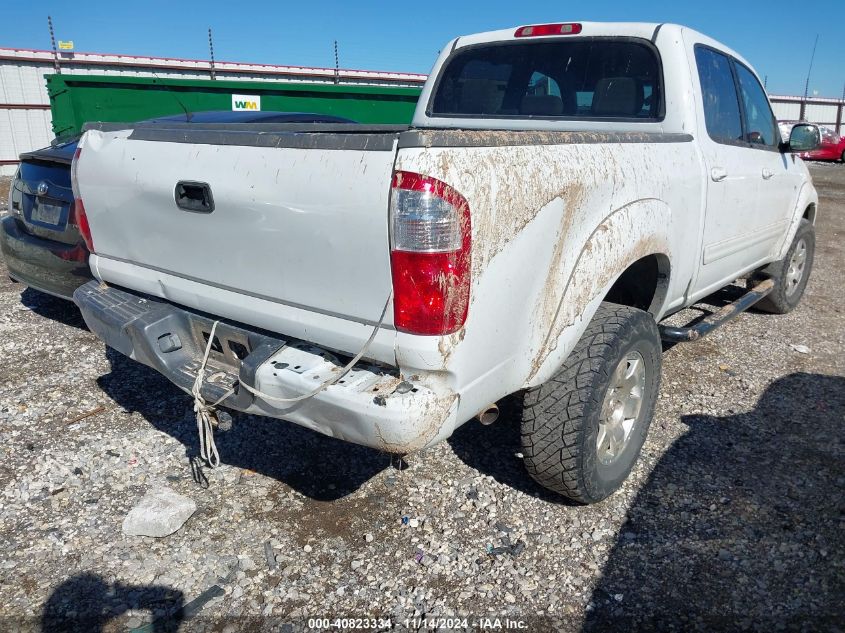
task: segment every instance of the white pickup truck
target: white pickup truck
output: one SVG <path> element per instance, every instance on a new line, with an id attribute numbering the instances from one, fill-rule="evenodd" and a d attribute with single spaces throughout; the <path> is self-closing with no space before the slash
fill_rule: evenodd
<path id="1" fill-rule="evenodd" d="M 455 38 L 444 47 L 423 91 L 411 126 L 164 123 L 92 126 L 81 140 L 73 166 L 74 191 L 96 278 L 74 294 L 90 329 L 117 350 L 162 372 L 188 392 L 196 382 L 205 403 L 293 422 L 334 437 L 402 454 L 438 443 L 476 415 L 486 423 L 497 417 L 497 403 L 510 396 L 521 416 L 523 452 L 528 473 L 546 487 L 586 504 L 606 497 L 622 483 L 638 457 L 654 411 L 661 371 L 661 339 L 693 341 L 753 303 L 780 314 L 793 308 L 802 296 L 812 265 L 817 196 L 805 165 L 792 154 L 818 144 L 818 128 L 800 124 L 783 143 L 764 90 L 750 65 L 726 46 L 688 28 L 671 24 L 566 23 L 534 25 Z M 692 327 L 659 327 L 660 320 L 742 277 L 748 281 L 749 294 Z"/>

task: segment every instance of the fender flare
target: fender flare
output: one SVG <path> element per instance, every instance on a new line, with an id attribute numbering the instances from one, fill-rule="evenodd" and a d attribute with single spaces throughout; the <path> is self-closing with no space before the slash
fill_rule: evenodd
<path id="1" fill-rule="evenodd" d="M 651 255 L 660 255 L 671 263 L 670 234 L 672 219 L 671 209 L 664 201 L 653 198 L 636 200 L 618 208 L 605 217 L 595 228 L 583 245 L 571 271 L 550 271 L 550 275 L 557 275 L 557 282 L 546 287 L 557 288 L 557 307 L 551 320 L 541 326 L 542 341 L 532 357 L 530 372 L 525 383 L 526 388 L 534 387 L 547 381 L 561 366 L 593 317 L 601 300 L 629 266 L 641 258 Z M 668 287 L 668 275 L 662 284 L 663 293 Z M 659 312 L 660 306 L 652 305 L 652 310 Z"/>
<path id="2" fill-rule="evenodd" d="M 773 261 L 779 261 L 786 257 L 786 254 L 792 242 L 797 231 L 806 209 L 812 205 L 818 206 L 818 195 L 815 189 L 809 180 L 802 183 L 797 197 L 790 224 L 782 242 L 780 244 L 775 252 L 776 256 Z"/>

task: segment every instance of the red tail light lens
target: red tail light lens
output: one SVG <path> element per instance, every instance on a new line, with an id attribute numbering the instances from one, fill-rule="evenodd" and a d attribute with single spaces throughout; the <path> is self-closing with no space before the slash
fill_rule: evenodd
<path id="1" fill-rule="evenodd" d="M 80 198 L 76 198 L 74 203 L 73 214 L 73 221 L 72 223 L 76 225 L 84 241 L 86 246 L 91 253 L 94 253 L 94 246 L 89 224 L 82 199 Z"/>
<path id="2" fill-rule="evenodd" d="M 71 164 L 71 184 L 74 198 L 80 198 L 80 193 L 78 183 L 78 163 L 81 157 L 82 148 L 77 146 Z"/>
<path id="3" fill-rule="evenodd" d="M 77 146 L 71 165 L 71 181 L 74 198 L 74 205 L 71 211 L 69 222 L 77 226 L 86 246 L 92 254 L 94 251 L 94 246 L 89 224 L 85 210 L 78 183 L 78 164 L 81 157 L 82 148 Z"/>
<path id="4" fill-rule="evenodd" d="M 391 230 L 391 263 L 394 297 L 394 323 L 397 330 L 422 335 L 442 335 L 458 331 L 466 321 L 469 306 L 471 238 L 470 212 L 467 200 L 447 184 L 437 179 L 410 172 L 396 171 L 393 177 L 390 208 Z"/>
<path id="5" fill-rule="evenodd" d="M 515 37 L 533 37 L 563 35 L 575 35 L 580 33 L 583 26 L 579 23 L 558 23 L 556 24 L 547 24 L 524 26 L 517 29 L 514 34 Z"/>
<path id="6" fill-rule="evenodd" d="M 85 262 L 88 255 L 88 250 L 81 245 L 77 245 L 70 249 L 62 251 L 63 250 L 57 250 L 53 253 L 58 257 L 66 261 L 77 262 Z"/>

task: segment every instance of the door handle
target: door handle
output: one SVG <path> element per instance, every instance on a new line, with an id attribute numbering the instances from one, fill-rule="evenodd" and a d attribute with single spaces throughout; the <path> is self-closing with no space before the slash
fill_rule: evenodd
<path id="1" fill-rule="evenodd" d="M 774 172 L 773 172 L 767 168 L 763 168 L 762 171 L 762 177 L 767 180 L 773 177 L 774 176 Z"/>
<path id="2" fill-rule="evenodd" d="M 719 167 L 715 167 L 711 169 L 710 173 L 712 181 L 718 182 L 722 181 L 727 177 L 727 173 L 725 169 Z"/>

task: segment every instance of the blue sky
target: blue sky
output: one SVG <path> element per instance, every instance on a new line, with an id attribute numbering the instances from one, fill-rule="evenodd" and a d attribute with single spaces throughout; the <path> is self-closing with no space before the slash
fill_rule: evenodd
<path id="1" fill-rule="evenodd" d="M 84 0 L 41 0 L 25 2 L 4 3 L 0 47 L 49 48 L 46 15 L 52 15 L 58 38 L 74 40 L 77 51 L 105 52 L 207 59 L 207 27 L 213 28 L 217 60 L 321 66 L 334 66 L 332 41 L 338 39 L 341 67 L 428 73 L 441 46 L 453 36 L 529 23 L 577 20 L 671 22 L 689 25 L 738 50 L 768 79 L 768 90 L 774 94 L 802 94 L 815 34 L 820 36 L 810 83 L 810 94 L 841 98 L 845 76 L 845 13 L 842 0 L 803 1 L 713 0 L 706 2 L 651 0 L 631 0 L 579 3 L 538 0 L 487 0 L 483 2 L 428 0 L 418 3 L 357 0 L 320 0 L 311 2 L 206 0 Z"/>

